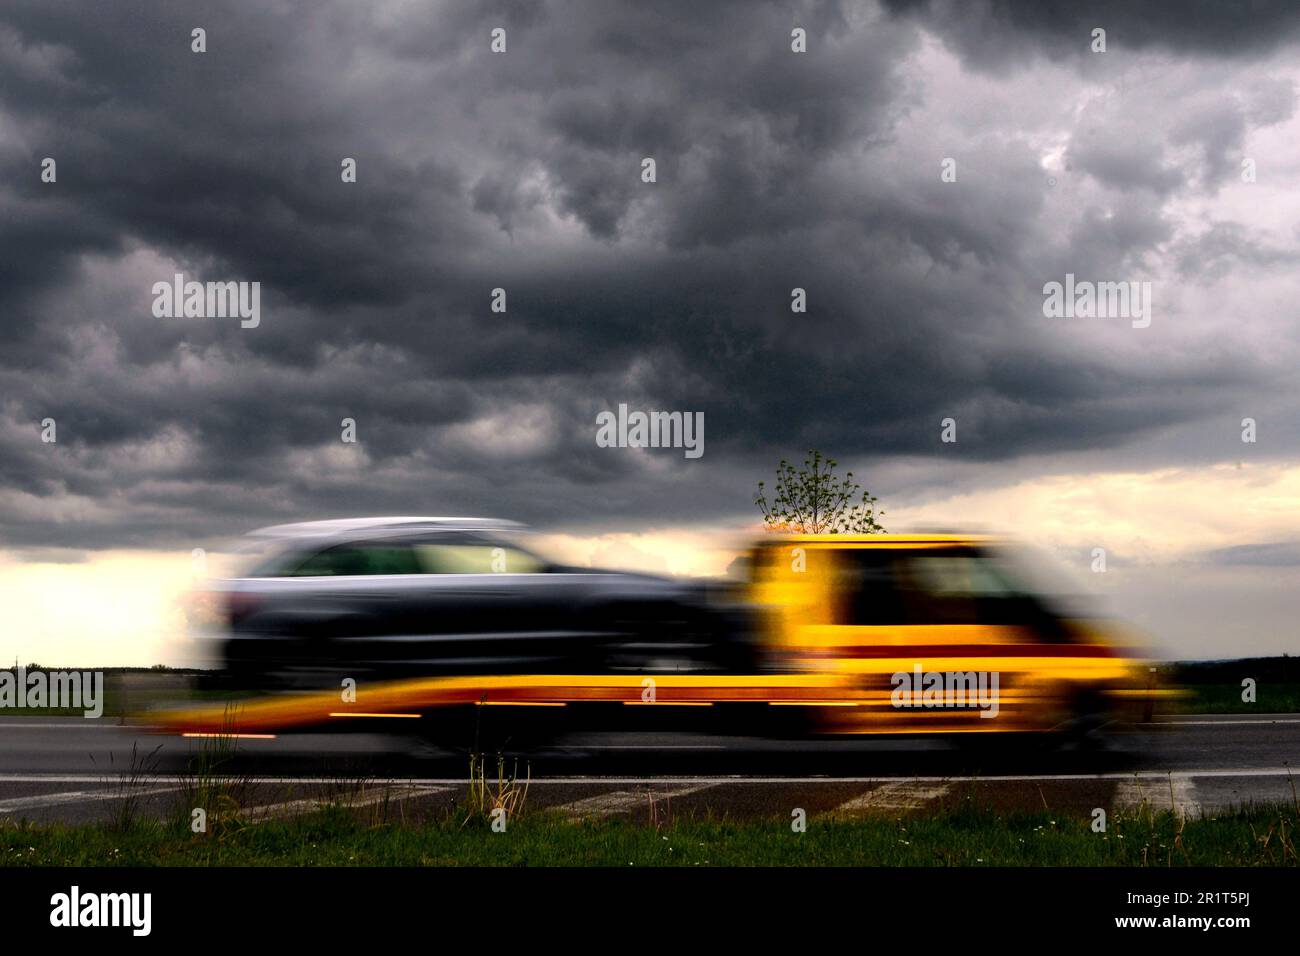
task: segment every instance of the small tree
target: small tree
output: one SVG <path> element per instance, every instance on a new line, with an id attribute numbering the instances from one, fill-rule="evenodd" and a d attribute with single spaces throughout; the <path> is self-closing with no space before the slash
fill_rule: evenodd
<path id="1" fill-rule="evenodd" d="M 837 462 L 813 449 L 800 470 L 782 458 L 777 469 L 774 501 L 768 503 L 764 482 L 759 482 L 755 503 L 762 513 L 766 530 L 803 534 L 880 533 L 886 530 L 876 522 L 885 512 L 875 510 L 876 499 L 854 481 L 852 472 L 847 472 L 842 478 L 834 475 Z"/>

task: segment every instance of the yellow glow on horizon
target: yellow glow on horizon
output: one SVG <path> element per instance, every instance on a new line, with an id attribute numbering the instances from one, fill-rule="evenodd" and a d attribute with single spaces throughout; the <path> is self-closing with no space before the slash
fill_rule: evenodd
<path id="1" fill-rule="evenodd" d="M 1210 466 L 1163 469 L 1144 473 L 1125 472 L 1051 476 L 959 495 L 908 508 L 892 508 L 889 525 L 950 526 L 969 531 L 973 522 L 996 532 L 1013 534 L 1043 546 L 1081 549 L 1101 545 L 1136 560 L 1157 563 L 1181 559 L 1208 550 L 1300 538 L 1300 466 L 1293 464 L 1220 464 Z"/>
<path id="2" fill-rule="evenodd" d="M 20 664 L 35 663 L 50 667 L 147 666 L 160 663 L 180 664 L 185 650 L 185 621 L 182 600 L 192 580 L 190 552 L 105 551 L 87 553 L 86 560 L 76 563 L 22 562 L 0 551 L 0 610 L 6 626 L 0 639 L 0 666 L 10 666 L 16 655 Z"/>
<path id="3" fill-rule="evenodd" d="M 1098 473 L 1049 476 L 929 501 L 919 505 L 890 507 L 886 526 L 895 532 L 917 527 L 1002 531 L 1051 548 L 1087 549 L 1100 545 L 1130 560 L 1160 565 L 1214 549 L 1300 539 L 1300 464 L 1229 464 L 1167 469 L 1143 473 Z M 204 664 L 186 632 L 183 601 L 194 577 L 190 552 L 113 551 L 89 552 L 77 563 L 26 560 L 0 550 L 0 667 L 31 663 L 72 667 Z M 584 534 L 539 533 L 534 541 L 539 552 L 577 566 L 609 567 L 681 575 L 721 575 L 757 530 L 686 526 Z M 211 568 L 219 574 L 221 555 L 212 555 Z"/>

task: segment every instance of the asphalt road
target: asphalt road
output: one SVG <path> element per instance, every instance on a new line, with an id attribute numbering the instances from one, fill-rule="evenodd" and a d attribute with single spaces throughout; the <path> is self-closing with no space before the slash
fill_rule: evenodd
<path id="1" fill-rule="evenodd" d="M 1102 753 L 954 749 L 938 740 L 771 741 L 684 735 L 593 734 L 568 738 L 549 750 L 516 758 L 520 775 L 531 774 L 527 805 L 587 817 L 694 812 L 787 816 L 795 806 L 814 813 L 921 813 L 968 797 L 1003 809 L 1034 808 L 1087 815 L 1094 808 L 1125 809 L 1143 803 L 1199 814 L 1246 803 L 1291 802 L 1297 798 L 1290 774 L 1300 763 L 1300 715 L 1180 716 L 1116 732 Z M 114 819 L 129 812 L 161 815 L 175 811 L 191 791 L 205 741 L 150 733 L 106 721 L 34 717 L 0 719 L 0 819 L 87 821 Z M 466 754 L 438 750 L 415 738 L 363 733 L 289 734 L 239 742 L 236 758 L 220 768 L 244 813 L 256 819 L 290 815 L 327 803 L 340 803 L 415 818 L 461 799 L 468 775 Z"/>

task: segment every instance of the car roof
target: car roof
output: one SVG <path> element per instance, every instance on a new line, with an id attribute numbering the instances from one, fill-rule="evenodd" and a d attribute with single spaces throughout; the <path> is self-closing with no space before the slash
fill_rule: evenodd
<path id="1" fill-rule="evenodd" d="M 351 538 L 361 534 L 377 533 L 382 534 L 418 531 L 517 530 L 523 527 L 520 523 L 499 519 L 466 517 L 400 516 L 335 519 L 292 523 L 266 527 L 250 532 L 249 537 L 265 540 L 288 541 L 311 539 Z"/>

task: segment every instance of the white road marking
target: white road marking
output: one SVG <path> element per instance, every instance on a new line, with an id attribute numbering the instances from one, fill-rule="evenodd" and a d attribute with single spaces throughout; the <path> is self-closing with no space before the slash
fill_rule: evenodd
<path id="1" fill-rule="evenodd" d="M 633 791 L 616 791 L 578 800 L 550 808 L 573 817 L 603 817 L 644 807 L 648 814 L 652 799 L 658 806 L 671 800 L 717 786 L 719 784 L 710 782 L 664 790 L 656 790 L 651 787 Z"/>
<path id="2" fill-rule="evenodd" d="M 176 786 L 167 786 L 145 789 L 125 790 L 105 789 L 90 791 L 69 791 L 0 800 L 0 814 L 12 813 L 30 809 L 34 809 L 92 801 L 123 799 L 130 797 L 138 797 L 178 791 L 183 788 Z"/>
<path id="3" fill-rule="evenodd" d="M 103 729 L 124 730 L 123 725 L 107 722 L 117 718 L 80 718 L 82 722 L 74 723 L 37 723 L 30 720 L 22 720 L 0 721 L 0 728 L 26 729 L 41 729 L 45 730 L 54 729 Z M 69 718 L 70 721 L 78 718 Z"/>
<path id="4" fill-rule="evenodd" d="M 1173 718 L 1154 722 L 1158 724 L 1171 724 L 1179 726 L 1223 726 L 1256 725 L 1300 724 L 1300 719 L 1294 718 L 1282 718 L 1268 719 L 1254 718 L 1217 720 L 1199 719 L 1181 719 Z"/>
<path id="5" fill-rule="evenodd" d="M 718 745 L 572 745 L 562 748 L 567 751 L 608 750 L 620 751 L 625 750 L 646 750 L 659 751 L 663 750 L 724 751 L 726 747 Z"/>
<path id="6" fill-rule="evenodd" d="M 1292 714 L 1269 715 L 1265 714 L 1243 717 L 1202 714 L 1156 716 L 1152 721 L 1133 725 L 1137 730 L 1149 726 L 1169 725 L 1188 726 L 1215 726 L 1300 724 L 1300 718 Z M 88 718 L 72 716 L 60 719 L 67 722 L 51 723 L 49 717 L 40 723 L 36 717 L 27 718 L 15 717 L 0 721 L 0 728 L 37 730 L 82 729 L 111 729 L 123 732 L 142 731 L 147 728 L 148 724 L 119 724 L 120 717 L 116 715 L 105 715 L 99 718 Z M 597 749 L 628 749 L 621 747 L 601 747 Z"/>
<path id="7" fill-rule="evenodd" d="M 1134 771 L 1092 774 L 946 775 L 922 776 L 856 776 L 850 777 L 808 776 L 763 777 L 738 775 L 722 776 L 656 777 L 574 776 L 570 777 L 532 778 L 529 786 L 589 784 L 623 786 L 675 785 L 752 784 L 886 783 L 904 780 L 927 783 L 1128 780 L 1134 778 Z M 1155 770 L 1138 772 L 1139 777 L 1155 779 L 1209 777 L 1213 778 L 1296 777 L 1300 783 L 1300 766 L 1299 767 L 1221 768 L 1172 771 Z M 0 773 L 0 783 L 80 783 L 105 784 L 106 775 L 70 774 Z M 372 785 L 466 786 L 466 777 L 453 778 L 376 778 L 365 781 Z M 280 784 L 339 784 L 338 777 L 284 776 L 253 776 L 241 777 L 251 783 Z M 183 786 L 187 778 L 167 775 L 150 775 L 149 780 Z"/>
<path id="8" fill-rule="evenodd" d="M 352 809 L 374 805 L 386 801 L 398 801 L 446 792 L 451 788 L 444 787 L 412 786 L 398 787 L 383 786 L 377 789 L 361 794 L 322 796 L 264 805 L 241 810 L 240 816 L 250 820 L 268 820 L 312 812 L 330 806 L 339 806 Z"/>
<path id="9" fill-rule="evenodd" d="M 939 785 L 916 783 L 910 780 L 882 784 L 835 807 L 834 813 L 851 813 L 892 812 L 919 809 L 931 801 L 941 798 L 950 790 L 950 784 Z"/>
<path id="10" fill-rule="evenodd" d="M 1145 802 L 1153 811 L 1172 809 L 1180 816 L 1194 815 L 1201 810 L 1194 783 L 1188 778 L 1175 776 L 1163 778 L 1150 776 L 1143 778 L 1136 778 L 1120 782 L 1112 798 L 1112 804 L 1116 809 L 1135 810 Z"/>

